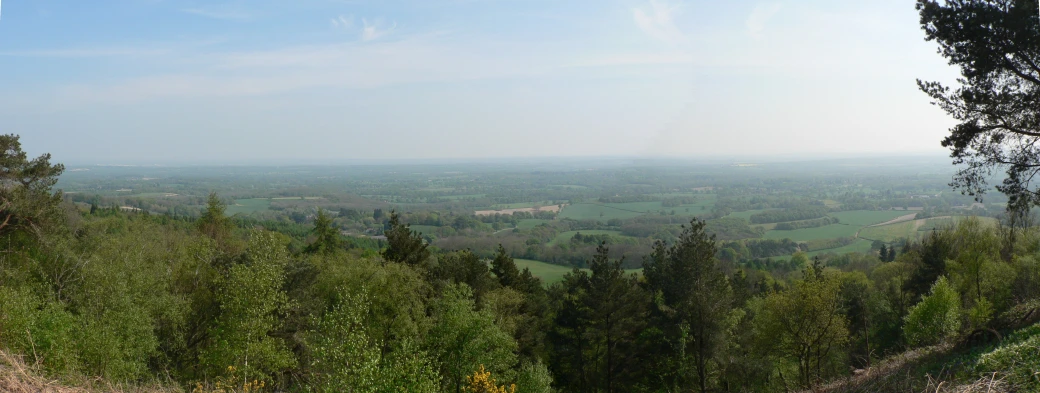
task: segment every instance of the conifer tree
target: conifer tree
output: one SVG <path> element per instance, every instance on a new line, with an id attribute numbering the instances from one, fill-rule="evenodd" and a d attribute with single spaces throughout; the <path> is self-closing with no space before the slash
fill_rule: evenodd
<path id="1" fill-rule="evenodd" d="M 428 246 L 417 232 L 411 230 L 408 225 L 400 222 L 400 217 L 395 211 L 391 211 L 388 228 L 384 233 L 387 238 L 388 246 L 381 254 L 386 261 L 401 263 L 413 266 L 423 266 L 430 256 L 430 252 L 427 248 Z"/>

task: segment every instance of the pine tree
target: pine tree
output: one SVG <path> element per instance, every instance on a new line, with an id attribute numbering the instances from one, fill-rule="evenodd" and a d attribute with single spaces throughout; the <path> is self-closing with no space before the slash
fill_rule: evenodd
<path id="1" fill-rule="evenodd" d="M 660 321 L 658 325 L 673 342 L 684 336 L 684 348 L 677 348 L 673 356 L 682 355 L 687 359 L 679 359 L 672 386 L 681 390 L 696 389 L 702 392 L 708 391 L 713 383 L 709 376 L 709 370 L 713 368 L 726 343 L 726 321 L 732 309 L 732 293 L 729 280 L 717 265 L 715 237 L 706 234 L 704 222 L 694 219 L 689 226 L 685 226 L 676 243 L 668 249 L 659 244 L 651 257 L 644 262 L 644 273 L 649 287 L 661 296 L 663 302 L 657 308 Z M 681 369 L 693 369 L 692 379 Z"/>
<path id="2" fill-rule="evenodd" d="M 516 288 L 521 282 L 520 272 L 517 268 L 515 262 L 512 257 L 507 254 L 501 243 L 498 247 L 497 254 L 491 262 L 491 271 L 496 277 L 501 285 L 503 286 Z"/>
<path id="3" fill-rule="evenodd" d="M 427 248 L 428 246 L 423 240 L 419 233 L 411 230 L 407 224 L 401 224 L 399 215 L 395 211 L 391 211 L 390 219 L 388 223 L 388 229 L 384 233 L 387 238 L 388 246 L 381 254 L 386 261 L 401 263 L 413 266 L 423 266 L 430 256 L 430 252 Z"/>
<path id="4" fill-rule="evenodd" d="M 338 230 L 334 225 L 332 219 L 324 210 L 319 208 L 314 223 L 315 226 L 312 232 L 316 239 L 305 249 L 305 252 L 312 253 L 317 253 L 330 254 L 343 247 L 343 242 Z"/>

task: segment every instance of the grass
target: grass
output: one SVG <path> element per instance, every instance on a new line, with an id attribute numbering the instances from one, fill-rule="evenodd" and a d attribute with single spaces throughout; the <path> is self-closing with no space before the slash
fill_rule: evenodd
<path id="1" fill-rule="evenodd" d="M 271 200 L 266 198 L 256 198 L 252 199 L 243 199 L 235 200 L 234 204 L 228 206 L 225 212 L 226 215 L 230 216 L 236 214 L 250 214 L 256 212 L 260 212 L 267 211 L 270 206 Z"/>
<path id="2" fill-rule="evenodd" d="M 779 239 L 788 238 L 795 241 L 805 241 L 819 239 L 825 239 L 854 236 L 860 227 L 842 223 L 813 228 L 806 228 L 794 230 L 771 230 L 765 233 L 764 238 L 769 239 Z"/>
<path id="3" fill-rule="evenodd" d="M 831 213 L 828 215 L 839 218 L 841 224 L 847 224 L 855 226 L 864 226 L 882 223 L 904 215 L 915 214 L 913 211 L 880 211 L 858 210 L 847 211 Z"/>
<path id="4" fill-rule="evenodd" d="M 531 229 L 540 225 L 544 223 L 549 223 L 551 220 L 537 219 L 521 219 L 517 224 L 517 228 L 522 230 Z"/>
<path id="5" fill-rule="evenodd" d="M 546 285 L 561 281 L 564 275 L 572 271 L 573 268 L 532 260 L 524 259 L 514 259 L 518 269 L 522 270 L 527 267 L 534 276 L 540 278 Z M 631 273 L 642 274 L 642 269 L 625 269 L 626 274 Z M 588 269 L 580 269 L 584 271 L 588 271 Z"/>
<path id="6" fill-rule="evenodd" d="M 523 259 L 514 259 L 517 266 L 521 271 L 525 268 L 528 268 L 535 277 L 539 277 L 544 283 L 549 284 L 560 281 L 566 273 L 571 272 L 572 268 L 558 265 L 554 265 L 538 261 Z"/>
<path id="7" fill-rule="evenodd" d="M 726 216 L 729 217 L 733 217 L 742 218 L 750 221 L 750 217 L 751 215 L 763 212 L 777 210 L 781 209 L 760 209 L 758 210 L 751 210 L 736 212 L 732 212 Z"/>
<path id="8" fill-rule="evenodd" d="M 580 232 L 584 235 L 600 235 L 605 234 L 615 236 L 620 236 L 621 232 L 620 231 L 604 230 L 587 230 L 583 231 L 569 231 L 558 234 L 553 240 L 549 242 L 549 245 L 554 245 L 562 242 L 565 243 L 569 241 L 575 234 Z"/>
<path id="9" fill-rule="evenodd" d="M 269 199 L 276 200 L 312 200 L 323 199 L 322 197 L 316 196 L 311 196 L 309 197 L 277 197 L 271 198 Z"/>
<path id="10" fill-rule="evenodd" d="M 640 210 L 633 209 L 630 207 L 617 207 L 621 205 L 657 204 L 659 211 L 660 202 L 642 202 L 644 203 L 626 204 L 614 204 L 582 203 L 570 205 L 563 208 L 557 217 L 562 218 L 568 218 L 577 220 L 594 219 L 604 222 L 611 219 L 625 219 L 637 217 L 645 214 L 646 209 Z"/>
<path id="11" fill-rule="evenodd" d="M 862 239 L 857 239 L 854 243 L 840 247 L 828 249 L 818 250 L 806 253 L 807 256 L 811 258 L 815 256 L 830 253 L 839 254 L 854 253 L 852 252 L 861 253 L 865 253 L 870 251 L 872 243 L 870 240 Z"/>
<path id="12" fill-rule="evenodd" d="M 907 238 L 912 239 L 917 239 L 918 233 L 915 229 L 915 221 L 897 223 L 881 226 L 864 228 L 860 233 L 860 238 L 871 240 L 879 240 L 885 242 L 892 242 L 901 239 Z"/>

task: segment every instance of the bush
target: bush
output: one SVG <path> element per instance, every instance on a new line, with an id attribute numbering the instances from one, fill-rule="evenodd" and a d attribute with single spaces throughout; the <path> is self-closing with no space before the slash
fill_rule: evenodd
<path id="1" fill-rule="evenodd" d="M 940 277 L 933 285 L 929 295 L 924 296 L 920 302 L 912 308 L 905 319 L 904 334 L 908 342 L 913 346 L 929 345 L 938 343 L 953 335 L 959 330 L 960 324 L 959 316 L 960 312 L 960 302 L 957 293 L 948 282 L 945 277 Z"/>

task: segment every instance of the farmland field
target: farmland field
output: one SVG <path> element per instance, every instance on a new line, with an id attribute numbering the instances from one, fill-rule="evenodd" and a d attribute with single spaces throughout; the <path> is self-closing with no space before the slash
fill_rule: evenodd
<path id="1" fill-rule="evenodd" d="M 541 279 L 544 284 L 548 285 L 562 280 L 563 276 L 573 270 L 573 268 L 541 262 L 539 261 L 524 259 L 514 259 L 518 269 L 522 271 L 525 267 L 531 270 L 532 275 Z M 633 273 L 642 274 L 642 269 L 626 269 L 624 273 L 628 274 Z M 580 270 L 588 271 L 588 269 L 582 269 Z"/>
<path id="2" fill-rule="evenodd" d="M 807 256 L 811 257 L 829 253 L 842 254 L 854 252 L 863 253 L 870 251 L 872 242 L 865 239 L 857 239 L 854 243 L 844 246 L 836 248 L 819 250 L 808 252 Z"/>
<path id="3" fill-rule="evenodd" d="M 839 223 L 813 228 L 806 228 L 794 230 L 771 230 L 765 233 L 764 238 L 769 239 L 779 239 L 788 238 L 795 241 L 805 241 L 819 239 L 826 239 L 842 237 L 850 237 L 855 235 L 860 226 L 849 225 L 844 223 Z"/>
<path id="4" fill-rule="evenodd" d="M 888 225 L 864 228 L 860 233 L 860 238 L 871 240 L 879 240 L 885 242 L 892 242 L 897 240 L 906 238 L 913 239 L 917 238 L 916 224 L 915 221 L 908 221 Z"/>
<path id="5" fill-rule="evenodd" d="M 569 218 L 578 220 L 589 219 L 596 219 L 604 222 L 612 218 L 625 219 L 641 216 L 645 213 L 646 209 L 640 210 L 634 209 L 630 207 L 617 207 L 627 205 L 656 204 L 659 210 L 660 202 L 642 202 L 644 203 L 620 204 L 580 203 L 566 206 L 559 214 L 558 218 Z"/>
<path id="6" fill-rule="evenodd" d="M 763 212 L 777 210 L 781 209 L 761 209 L 759 210 L 750 210 L 737 212 L 733 212 L 727 215 L 727 217 L 733 217 L 742 218 L 746 220 L 750 220 L 750 216 L 759 213 Z"/>
<path id="7" fill-rule="evenodd" d="M 537 219 L 521 219 L 517 224 L 517 228 L 522 230 L 529 229 L 533 228 L 544 223 L 549 223 L 551 220 Z"/>
<path id="8" fill-rule="evenodd" d="M 572 271 L 572 269 L 564 266 L 554 265 L 538 261 L 523 259 L 514 259 L 518 269 L 523 270 L 524 268 L 528 268 L 534 276 L 542 279 L 545 284 L 549 284 L 560 281 L 566 273 Z"/>
<path id="9" fill-rule="evenodd" d="M 549 244 L 551 245 L 568 242 L 575 234 L 580 232 L 584 235 L 603 235 L 603 234 L 615 236 L 621 236 L 621 231 L 605 230 L 586 230 L 584 231 L 569 231 L 558 234 Z"/>
<path id="10" fill-rule="evenodd" d="M 225 214 L 229 216 L 236 214 L 248 214 L 256 212 L 268 211 L 271 201 L 266 198 L 255 198 L 253 199 L 243 199 L 235 200 L 234 204 L 228 205 Z"/>
<path id="11" fill-rule="evenodd" d="M 912 214 L 912 212 L 902 211 L 880 211 L 858 210 L 846 211 L 830 213 L 829 215 L 838 218 L 842 224 L 848 224 L 854 226 L 864 226 L 882 223 L 907 214 Z"/>

